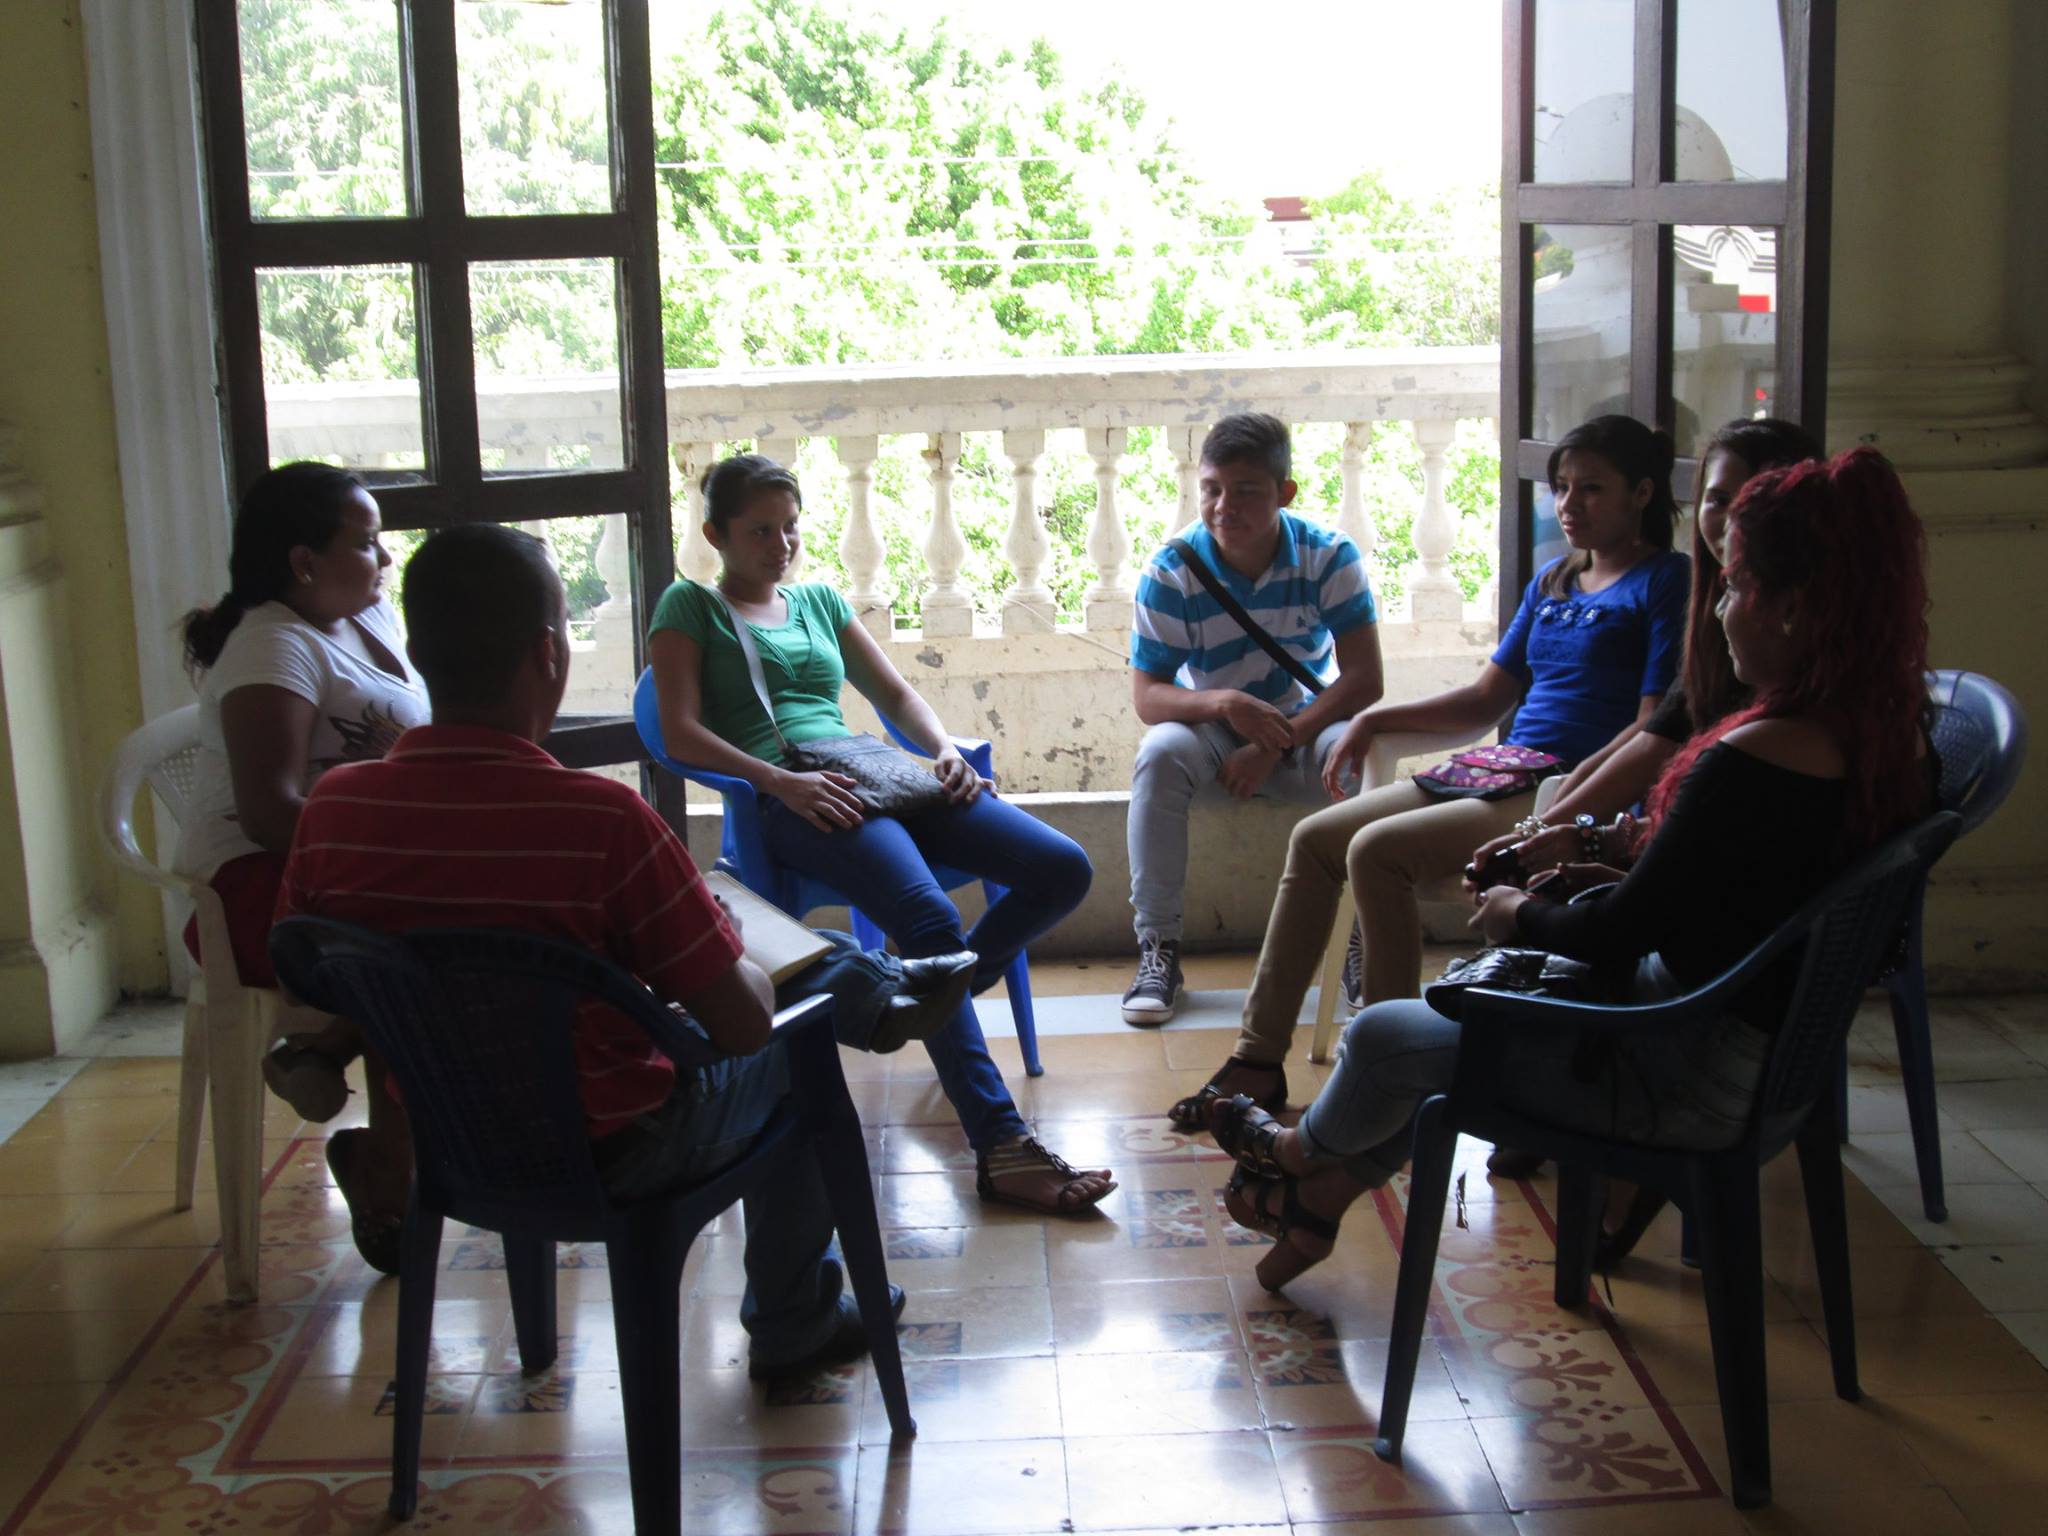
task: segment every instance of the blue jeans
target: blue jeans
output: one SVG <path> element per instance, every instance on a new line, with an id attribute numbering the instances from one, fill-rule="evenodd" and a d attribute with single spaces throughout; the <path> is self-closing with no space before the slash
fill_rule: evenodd
<path id="1" fill-rule="evenodd" d="M 726 1058 L 679 1075 L 671 1096 L 662 1106 L 598 1143 L 601 1175 L 611 1197 L 625 1204 L 699 1183 L 741 1159 L 791 1088 L 790 1070 L 782 1043 L 774 1038 L 756 1055 Z M 775 1364 L 800 1359 L 822 1345 L 839 1323 L 841 1267 L 823 1263 L 832 1249 L 833 1221 L 828 1197 L 814 1157 L 792 1158 L 744 1197 L 746 1288 L 740 1311 L 754 1361 Z M 847 935 L 821 931 L 835 949 L 777 989 L 776 1006 L 785 1009 L 811 996 L 832 996 L 834 1036 L 848 1045 L 865 1045 L 902 972 L 895 957 L 861 951 Z"/>
<path id="2" fill-rule="evenodd" d="M 823 832 L 773 798 L 763 801 L 762 823 L 767 851 L 780 865 L 836 888 L 891 938 L 902 955 L 914 959 L 972 948 L 980 957 L 976 983 L 995 980 L 1025 946 L 1078 906 L 1092 880 L 1092 866 L 1080 845 L 986 790 L 971 805 L 941 805 L 901 818 L 873 817 L 854 828 Z M 972 1147 L 980 1152 L 1025 1134 L 1027 1130 L 990 1055 L 971 1000 L 925 1046 Z M 989 906 L 971 933 L 963 933 L 959 911 L 931 874 L 936 863 L 1007 886 L 1007 894 Z"/>

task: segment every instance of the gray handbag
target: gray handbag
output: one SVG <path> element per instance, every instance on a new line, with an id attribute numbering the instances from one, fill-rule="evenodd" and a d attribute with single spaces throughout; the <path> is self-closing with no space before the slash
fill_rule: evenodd
<path id="1" fill-rule="evenodd" d="M 799 772 L 834 772 L 855 780 L 854 796 L 868 815 L 900 817 L 947 803 L 947 791 L 930 764 L 866 732 L 793 744 L 784 737 L 776 720 L 756 645 L 749 626 L 732 609 L 716 586 L 706 586 L 732 623 L 757 697 L 788 766 Z"/>

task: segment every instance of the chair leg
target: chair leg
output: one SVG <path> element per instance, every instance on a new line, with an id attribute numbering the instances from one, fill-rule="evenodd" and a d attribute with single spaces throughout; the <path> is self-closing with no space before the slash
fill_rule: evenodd
<path id="1" fill-rule="evenodd" d="M 1426 1100 L 1417 1111 L 1411 1183 L 1401 1250 L 1389 1353 L 1375 1452 L 1382 1460 L 1398 1464 L 1425 1327 L 1445 1204 L 1458 1136 L 1448 1123 L 1448 1100 L 1440 1095 Z"/>
<path id="2" fill-rule="evenodd" d="M 1559 1307 L 1574 1311 L 1584 1306 L 1590 1290 L 1594 1252 L 1600 1230 L 1607 1183 L 1582 1167 L 1560 1164 L 1558 1183 L 1556 1272 L 1554 1298 Z"/>
<path id="3" fill-rule="evenodd" d="M 181 1049 L 179 1101 L 176 1150 L 174 1211 L 188 1210 L 193 1205 L 201 1128 L 206 1104 L 208 1063 L 206 1007 L 202 983 L 194 976 L 185 1011 Z"/>
<path id="4" fill-rule="evenodd" d="M 1028 1077 L 1042 1077 L 1045 1070 L 1040 1059 L 1035 1023 L 1035 1014 L 1030 984 L 1028 958 L 1021 951 L 1012 962 L 1006 974 L 1006 985 L 1022 1057 Z"/>
<path id="5" fill-rule="evenodd" d="M 1846 1041 L 1838 1055 L 1834 1088 L 1837 1110 L 1836 1124 L 1839 1141 L 1846 1145 L 1849 1140 L 1849 1095 L 1847 1047 Z"/>
<path id="6" fill-rule="evenodd" d="M 1926 996 L 1919 915 L 1917 909 L 1908 929 L 1906 965 L 1887 982 L 1925 1216 L 1932 1222 L 1944 1222 L 1947 1216 L 1931 1044 L 1931 1029 Z"/>
<path id="7" fill-rule="evenodd" d="M 1342 988 L 1342 977 L 1345 955 L 1355 915 L 1355 909 L 1347 887 L 1339 900 L 1336 918 L 1326 952 L 1318 992 L 1317 1012 L 1310 1053 L 1311 1063 L 1327 1064 L 1331 1057 L 1331 1046 L 1336 1034 L 1338 1001 Z"/>
<path id="8" fill-rule="evenodd" d="M 548 1369 L 558 1356 L 555 1244 L 547 1239 L 502 1237 L 507 1267 L 507 1276 L 522 1372 L 530 1375 Z"/>
<path id="9" fill-rule="evenodd" d="M 258 1208 L 260 1199 L 263 1096 L 260 1059 L 267 1042 L 263 1037 L 266 1014 L 260 994 L 244 991 L 239 1006 L 208 1006 L 207 1068 L 213 1115 L 215 1161 L 227 1299 L 236 1305 L 255 1301 L 257 1293 Z"/>
<path id="10" fill-rule="evenodd" d="M 1820 1288 L 1836 1393 L 1845 1401 L 1856 1402 L 1862 1398 L 1858 1378 L 1846 1208 L 1839 1146 L 1834 1129 L 1816 1112 L 1802 1129 L 1796 1143 Z"/>
<path id="11" fill-rule="evenodd" d="M 1701 1158 L 1694 1165 L 1694 1213 L 1698 1222 L 1710 1340 L 1730 1468 L 1731 1496 L 1737 1508 L 1760 1508 L 1770 1501 L 1771 1479 L 1767 1382 L 1764 1336 L 1760 1201 L 1757 1167 L 1742 1157 Z"/>
<path id="12" fill-rule="evenodd" d="M 416 1198 L 409 1207 L 403 1226 L 394 1387 L 394 1414 L 391 1487 L 388 1508 L 394 1520 L 410 1519 L 417 1505 L 426 1377 L 429 1360 L 436 1279 L 443 1217 L 420 1210 Z"/>
<path id="13" fill-rule="evenodd" d="M 684 1260 L 697 1229 L 676 1230 L 672 1211 L 651 1211 L 628 1217 L 624 1233 L 607 1244 L 613 1291 L 615 1333 L 620 1370 L 634 1528 L 637 1533 L 679 1533 L 681 1525 L 680 1281 Z"/>
<path id="14" fill-rule="evenodd" d="M 888 1278 L 867 1159 L 858 1121 L 851 1116 L 850 1111 L 817 1139 L 816 1150 L 853 1292 L 867 1332 L 871 1363 L 887 1409 L 893 1439 L 914 1437 L 917 1428 L 910 1410 L 897 1335 L 888 1296 Z"/>

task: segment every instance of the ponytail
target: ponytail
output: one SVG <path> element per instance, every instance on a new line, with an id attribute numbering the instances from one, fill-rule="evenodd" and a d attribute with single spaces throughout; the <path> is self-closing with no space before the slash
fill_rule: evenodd
<path id="1" fill-rule="evenodd" d="M 278 466 L 257 477 L 243 497 L 234 522 L 229 591 L 213 606 L 193 609 L 181 622 L 184 657 L 188 669 L 196 673 L 211 667 L 245 614 L 262 603 L 282 597 L 293 585 L 291 552 L 301 546 L 323 551 L 341 529 L 344 507 L 363 482 L 353 473 L 325 464 L 303 461 Z"/>

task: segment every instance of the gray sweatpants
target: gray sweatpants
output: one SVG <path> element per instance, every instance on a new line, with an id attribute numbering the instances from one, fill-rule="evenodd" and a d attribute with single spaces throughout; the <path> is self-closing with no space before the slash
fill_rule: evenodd
<path id="1" fill-rule="evenodd" d="M 1127 830 L 1135 929 L 1141 941 L 1149 937 L 1175 941 L 1181 937 L 1188 858 L 1188 816 L 1194 801 L 1230 798 L 1217 776 L 1226 757 L 1245 742 L 1233 729 L 1216 722 L 1193 725 L 1171 722 L 1152 726 L 1141 741 L 1134 767 Z M 1339 721 L 1323 729 L 1310 749 L 1297 749 L 1277 766 L 1260 791 L 1261 797 L 1322 806 L 1329 801 L 1321 782 L 1322 765 L 1349 721 Z M 1279 863 L 1285 849 L 1275 847 L 1273 863 Z"/>

